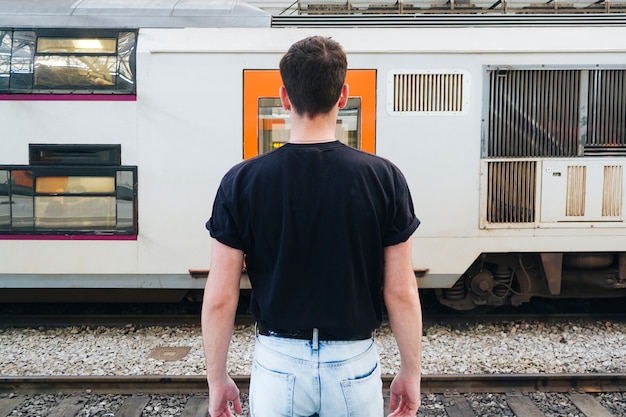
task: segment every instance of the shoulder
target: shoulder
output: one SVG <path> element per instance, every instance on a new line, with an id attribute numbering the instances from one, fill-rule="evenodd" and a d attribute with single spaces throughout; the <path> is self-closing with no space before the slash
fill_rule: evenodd
<path id="1" fill-rule="evenodd" d="M 240 162 L 233 166 L 227 171 L 222 180 L 222 183 L 227 183 L 237 181 L 244 177 L 246 177 L 264 169 L 264 166 L 272 165 L 278 154 L 277 150 L 275 151 L 269 152 Z"/>
<path id="2" fill-rule="evenodd" d="M 403 180 L 404 176 L 398 166 L 390 160 L 382 156 L 345 146 L 354 159 L 376 171 L 380 175 L 386 175 Z"/>

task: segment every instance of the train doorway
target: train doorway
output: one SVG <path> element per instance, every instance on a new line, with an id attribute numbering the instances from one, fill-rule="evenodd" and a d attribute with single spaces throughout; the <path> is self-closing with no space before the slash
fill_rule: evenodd
<path id="1" fill-rule="evenodd" d="M 289 138 L 289 115 L 282 108 L 278 95 L 278 91 L 282 81 L 278 70 L 244 70 L 244 77 L 244 160 L 282 146 Z M 337 139 L 348 145 L 375 154 L 375 120 L 376 98 L 376 70 L 348 70 L 346 80 L 350 87 L 350 96 L 347 106 L 340 110 L 337 123 L 336 134 Z"/>

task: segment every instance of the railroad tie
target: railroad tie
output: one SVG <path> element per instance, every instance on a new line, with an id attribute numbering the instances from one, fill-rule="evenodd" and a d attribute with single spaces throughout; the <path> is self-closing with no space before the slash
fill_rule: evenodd
<path id="1" fill-rule="evenodd" d="M 57 406 L 53 408 L 48 417 L 73 417 L 77 415 L 79 411 L 83 409 L 86 399 L 82 397 L 76 396 L 71 396 L 62 400 Z"/>
<path id="2" fill-rule="evenodd" d="M 612 414 L 608 412 L 606 408 L 592 396 L 588 394 L 584 393 L 570 393 L 569 395 L 572 401 L 577 408 L 583 413 L 587 416 L 598 417 L 612 417 Z"/>
<path id="3" fill-rule="evenodd" d="M 507 393 L 506 397 L 506 401 L 510 409 L 514 412 L 515 416 L 520 417 L 544 417 L 544 414 L 530 397 L 519 392 L 515 391 Z"/>
<path id="4" fill-rule="evenodd" d="M 144 409 L 148 403 L 150 399 L 148 396 L 137 395 L 131 397 L 126 400 L 115 414 L 116 417 L 140 417 Z"/>
<path id="5" fill-rule="evenodd" d="M 440 398 L 445 407 L 446 412 L 449 417 L 476 417 L 475 413 L 471 406 L 465 397 L 457 393 L 452 394 L 443 394 Z"/>
<path id="6" fill-rule="evenodd" d="M 193 395 L 187 402 L 184 408 L 180 417 L 206 417 L 208 414 L 208 397 L 205 395 Z"/>
<path id="7" fill-rule="evenodd" d="M 0 417 L 5 417 L 9 415 L 17 406 L 23 402 L 26 396 L 21 395 L 10 398 L 0 398 Z"/>

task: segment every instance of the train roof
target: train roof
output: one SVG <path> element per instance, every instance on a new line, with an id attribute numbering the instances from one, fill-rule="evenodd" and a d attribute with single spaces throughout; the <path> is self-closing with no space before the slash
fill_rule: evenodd
<path id="1" fill-rule="evenodd" d="M 197 27 L 269 27 L 271 20 L 271 14 L 240 0 L 0 0 L 0 27 L 19 29 L 24 28 L 172 28 Z"/>
<path id="2" fill-rule="evenodd" d="M 538 3 L 528 0 L 392 0 L 309 0 L 284 1 L 285 7 L 281 13 L 272 14 L 265 5 L 268 0 L 209 0 L 0 0 L 0 28 L 17 29 L 93 28 L 97 29 L 188 28 L 208 27 L 212 28 L 265 27 L 428 27 L 473 26 L 626 26 L 626 0 L 570 0 L 549 12 L 546 4 L 557 3 L 552 0 L 542 0 Z M 454 10 L 444 10 L 443 3 L 464 5 Z M 506 13 L 494 5 L 505 3 L 509 6 Z M 270 0 L 274 8 L 284 0 Z M 337 7 L 339 3 L 347 5 L 347 11 Z M 292 8 L 297 4 L 297 14 Z M 432 9 L 422 6 L 430 4 Z"/>

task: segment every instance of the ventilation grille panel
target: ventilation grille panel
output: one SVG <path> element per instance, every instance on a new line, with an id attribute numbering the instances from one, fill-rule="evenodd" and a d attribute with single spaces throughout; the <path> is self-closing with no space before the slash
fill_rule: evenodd
<path id="1" fill-rule="evenodd" d="M 487 221 L 491 223 L 530 223 L 535 221 L 536 181 L 536 161 L 512 161 L 510 162 L 488 162 Z"/>
<path id="2" fill-rule="evenodd" d="M 594 70 L 589 72 L 589 101 L 587 135 L 585 146 L 585 155 L 609 156 L 626 156 L 626 70 Z"/>
<path id="3" fill-rule="evenodd" d="M 605 166 L 604 169 L 603 195 L 602 202 L 602 216 L 609 217 L 622 217 L 623 185 L 623 166 Z"/>
<path id="4" fill-rule="evenodd" d="M 598 202 L 601 197 L 601 217 L 621 218 L 622 212 L 623 190 L 623 166 L 604 166 L 602 174 L 602 194 L 598 196 Z M 594 214 L 587 212 L 586 203 L 589 197 L 590 192 L 587 177 L 587 166 L 568 166 L 567 173 L 566 212 L 566 216 L 576 216 L 580 217 L 585 216 L 589 217 Z"/>
<path id="5" fill-rule="evenodd" d="M 567 170 L 567 180 L 566 203 L 566 216 L 585 216 L 586 178 L 586 166 L 569 166 Z"/>
<path id="6" fill-rule="evenodd" d="M 468 104 L 467 96 L 469 76 L 467 72 L 462 70 L 420 71 L 408 71 L 404 70 L 390 73 L 388 81 L 388 112 L 393 115 L 458 115 L 466 112 Z"/>
<path id="7" fill-rule="evenodd" d="M 578 152 L 579 132 L 579 107 L 580 71 L 574 70 L 503 70 L 490 72 L 489 123 L 489 134 L 487 156 L 492 157 L 557 157 L 576 156 Z"/>
<path id="8" fill-rule="evenodd" d="M 485 227 L 510 227 L 510 223 L 524 223 L 535 222 L 544 225 L 560 225 L 588 227 L 590 222 L 619 222 L 626 226 L 622 208 L 626 205 L 625 187 L 626 127 L 626 69 L 620 64 L 620 68 L 519 68 L 487 66 L 482 128 L 482 157 L 485 163 L 483 206 Z M 526 168 L 529 160 L 535 160 L 532 171 Z M 537 191 L 536 206 L 533 199 Z"/>
<path id="9" fill-rule="evenodd" d="M 612 158 L 611 162 L 599 158 L 579 158 L 568 160 L 562 160 L 542 161 L 541 199 L 540 215 L 538 219 L 544 224 L 557 223 L 572 225 L 578 223 L 583 224 L 587 222 L 619 222 L 624 223 L 623 215 L 624 197 L 624 169 L 626 162 L 619 158 Z"/>

